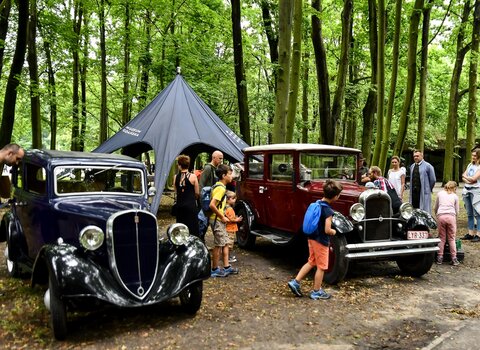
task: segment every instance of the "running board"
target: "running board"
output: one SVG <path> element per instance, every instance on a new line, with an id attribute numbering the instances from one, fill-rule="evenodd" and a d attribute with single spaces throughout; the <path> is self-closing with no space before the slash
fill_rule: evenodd
<path id="1" fill-rule="evenodd" d="M 257 236 L 262 237 L 268 240 L 277 245 L 287 245 L 292 242 L 295 236 L 291 234 L 283 234 L 279 232 L 265 231 L 256 230 L 252 230 L 251 233 Z"/>

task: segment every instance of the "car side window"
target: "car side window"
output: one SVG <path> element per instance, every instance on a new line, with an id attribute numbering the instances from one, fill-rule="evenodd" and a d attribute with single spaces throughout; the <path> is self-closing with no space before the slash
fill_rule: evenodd
<path id="1" fill-rule="evenodd" d="M 293 180 L 293 156 L 290 154 L 273 154 L 270 158 L 270 164 L 269 179 L 275 181 L 289 181 L 289 182 Z"/>
<path id="2" fill-rule="evenodd" d="M 263 159 L 259 159 L 254 156 L 252 156 L 248 158 L 248 171 L 246 175 L 247 178 L 254 179 L 263 179 L 264 165 Z"/>
<path id="3" fill-rule="evenodd" d="M 46 193 L 46 171 L 43 167 L 33 164 L 26 164 L 26 179 L 27 183 L 26 184 L 25 189 L 30 192 L 42 195 Z"/>

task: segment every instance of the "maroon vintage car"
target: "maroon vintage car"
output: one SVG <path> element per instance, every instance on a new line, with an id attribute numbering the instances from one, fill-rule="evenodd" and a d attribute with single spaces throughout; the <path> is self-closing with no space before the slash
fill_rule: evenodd
<path id="1" fill-rule="evenodd" d="M 343 189 L 339 200 L 332 205 L 335 212 L 333 222 L 338 234 L 331 238 L 330 249 L 330 262 L 324 278 L 327 283 L 337 283 L 345 278 L 350 260 L 382 259 L 395 260 L 402 271 L 410 276 L 421 276 L 429 271 L 434 260 L 434 255 L 438 248 L 439 239 L 431 236 L 430 229 L 436 228 L 436 223 L 429 213 L 412 207 L 410 203 L 403 203 L 398 213 L 393 212 L 389 195 L 384 191 L 377 189 L 367 189 L 357 183 L 357 159 L 360 153 L 358 149 L 316 144 L 275 144 L 271 145 L 248 147 L 244 151 L 245 156 L 241 178 L 237 185 L 238 200 L 236 208 L 237 214 L 243 216 L 243 221 L 239 226 L 237 239 L 240 247 L 247 248 L 254 245 L 257 236 L 264 237 L 276 244 L 283 245 L 292 243 L 295 238 L 305 238 L 302 232 L 302 223 L 306 209 L 310 203 L 323 197 L 323 185 L 326 179 L 334 179 L 341 182 Z"/>

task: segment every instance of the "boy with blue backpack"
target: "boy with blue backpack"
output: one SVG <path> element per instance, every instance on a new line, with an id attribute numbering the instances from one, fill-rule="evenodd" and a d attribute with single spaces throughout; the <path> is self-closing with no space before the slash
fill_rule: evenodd
<path id="1" fill-rule="evenodd" d="M 312 268 L 317 267 L 314 279 L 314 288 L 309 297 L 314 300 L 323 299 L 328 299 L 332 296 L 324 291 L 321 287 L 323 280 L 324 272 L 328 267 L 329 245 L 330 235 L 335 235 L 336 231 L 332 227 L 332 219 L 334 211 L 329 205 L 338 199 L 343 188 L 339 182 L 332 180 L 327 180 L 323 186 L 324 198 L 316 202 L 317 206 L 316 210 L 320 211 L 317 218 L 309 217 L 307 221 L 317 221 L 318 225 L 308 237 L 309 255 L 308 261 L 302 267 L 295 278 L 288 282 L 288 286 L 295 295 L 300 297 L 303 296 L 300 286 L 301 280 L 309 273 Z M 307 222 L 304 222 L 304 227 L 309 226 Z M 310 211 L 310 207 L 306 215 L 307 217 Z M 309 206 L 315 207 L 312 204 Z"/>

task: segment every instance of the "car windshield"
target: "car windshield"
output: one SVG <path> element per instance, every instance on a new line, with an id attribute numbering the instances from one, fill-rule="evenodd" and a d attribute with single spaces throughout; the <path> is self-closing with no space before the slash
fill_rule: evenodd
<path id="1" fill-rule="evenodd" d="M 117 166 L 103 166 L 88 167 L 66 166 L 60 166 L 55 168 L 54 172 L 55 178 L 55 191 L 58 195 L 92 193 L 100 193 L 104 194 L 109 192 L 136 195 L 144 195 L 143 174 L 140 169 L 125 168 Z"/>
<path id="2" fill-rule="evenodd" d="M 300 171 L 300 179 L 305 180 L 335 179 L 342 180 L 356 180 L 356 155 L 352 154 L 336 154 L 314 153 L 302 153 L 300 159 L 301 164 Z"/>

